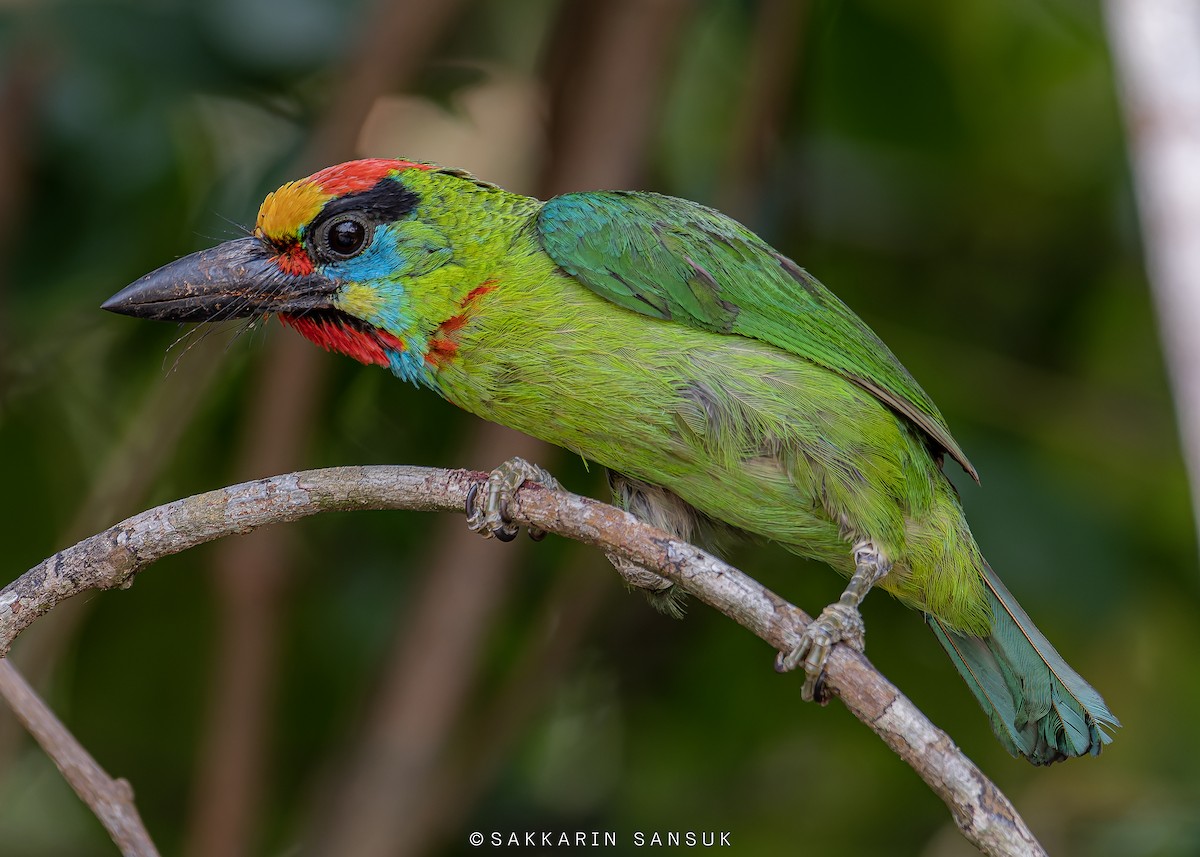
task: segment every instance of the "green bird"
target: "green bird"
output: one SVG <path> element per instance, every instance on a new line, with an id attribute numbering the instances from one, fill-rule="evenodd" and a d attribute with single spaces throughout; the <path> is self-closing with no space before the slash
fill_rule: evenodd
<path id="1" fill-rule="evenodd" d="M 405 160 L 371 159 L 333 166 L 271 193 L 262 204 L 253 234 L 177 260 L 135 282 L 103 304 L 108 311 L 186 323 L 274 315 L 310 340 L 432 390 L 465 410 L 570 450 L 609 469 L 615 504 L 672 534 L 707 546 L 724 531 L 767 538 L 803 557 L 821 560 L 851 579 L 843 596 L 812 623 L 796 650 L 780 655 L 780 668 L 805 667 L 805 698 L 821 695 L 820 676 L 831 645 L 841 641 L 862 649 L 861 599 L 875 585 L 922 613 L 983 708 L 1004 747 L 1038 765 L 1100 751 L 1117 721 L 1100 697 L 1053 649 L 982 557 L 942 463 L 947 454 L 975 478 L 976 474 L 935 404 L 879 338 L 818 280 L 738 223 L 696 203 L 647 192 L 571 192 L 545 202 L 511 193 L 455 169 Z M 516 532 L 502 520 L 505 492 L 539 471 L 515 464 L 492 481 L 486 508 L 470 510 L 475 528 L 507 539 Z M 668 584 L 650 571 L 613 559 L 626 577 L 669 603 Z"/>

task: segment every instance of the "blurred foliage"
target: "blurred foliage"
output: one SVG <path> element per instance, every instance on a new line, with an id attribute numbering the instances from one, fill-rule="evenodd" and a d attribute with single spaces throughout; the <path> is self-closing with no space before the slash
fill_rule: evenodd
<path id="1" fill-rule="evenodd" d="M 1200 647 L 1195 536 L 1145 276 L 1110 64 L 1096 5 L 1082 0 L 813 0 L 797 25 L 786 106 L 759 164 L 752 206 L 738 215 L 831 286 L 886 339 L 940 404 L 983 477 L 982 488 L 957 480 L 983 550 L 1055 645 L 1105 696 L 1125 725 L 1105 755 L 1041 771 L 1007 757 L 919 617 L 878 595 L 866 603 L 871 658 L 1003 787 L 1053 854 L 1167 855 L 1200 853 L 1200 733 L 1192 726 L 1200 695 L 1189 666 Z M 0 11 L 0 122 L 0 465 L 6 489 L 0 502 L 9 578 L 77 538 L 80 508 L 102 498 L 92 530 L 153 504 L 230 482 L 255 364 L 279 328 L 198 336 L 100 313 L 98 303 L 135 277 L 181 254 L 241 233 L 264 193 L 282 181 L 335 90 L 337 65 L 353 52 L 363 0 L 23 0 Z M 602 614 L 475 800 L 463 807 L 439 853 L 471 853 L 469 831 L 615 830 L 626 844 L 635 830 L 730 830 L 737 852 L 965 854 L 943 807 L 881 743 L 842 710 L 801 705 L 798 681 L 776 677 L 763 644 L 700 605 L 681 623 L 656 615 L 612 580 Z M 383 513 L 327 516 L 291 525 L 293 570 L 269 748 L 270 775 L 255 853 L 287 853 L 306 836 L 330 762 L 353 741 L 403 605 L 426 559 L 427 517 Z M 133 783 L 148 828 L 167 854 L 182 848 L 219 616 L 203 549 L 161 563 L 128 591 L 96 596 L 45 686 L 52 704 L 103 765 Z M 643 187 L 713 203 L 728 185 L 759 4 L 696 2 L 677 42 Z M 428 394 L 340 358 L 322 355 L 327 373 L 306 465 L 388 462 L 457 466 L 471 420 Z M 491 138 L 471 126 L 470 91 L 508 76 L 532 91 L 560 5 L 549 0 L 475 0 L 466 6 L 405 95 L 429 114 L 465 124 L 467 146 L 486 153 Z M 112 854 L 111 844 L 35 746 L 0 759 L 0 842 L 14 855 Z M 607 574 L 553 539 L 536 548 L 490 639 L 479 694 L 505 685 L 544 594 L 562 574 Z M 155 440 L 170 385 L 186 383 L 191 360 L 220 361 L 215 382 L 173 392 L 194 408 L 143 492 L 112 491 L 110 463 L 131 435 Z M 767 546 L 735 550 L 731 559 L 809 611 L 835 598 L 841 581 Z M 554 465 L 570 488 L 604 497 L 597 472 L 571 461 Z M 437 151 L 377 151 L 366 141 L 363 154 L 448 159 Z M 476 720 L 466 731 L 486 741 L 489 724 Z"/>

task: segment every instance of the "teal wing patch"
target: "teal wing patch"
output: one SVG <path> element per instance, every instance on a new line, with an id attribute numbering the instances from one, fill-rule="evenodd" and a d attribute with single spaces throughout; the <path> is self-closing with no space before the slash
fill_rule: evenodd
<path id="1" fill-rule="evenodd" d="M 543 247 L 556 264 L 594 292 L 623 307 L 656 318 L 672 320 L 706 330 L 758 339 L 825 367 L 861 386 L 918 426 L 977 480 L 977 473 L 951 435 L 940 412 L 921 387 L 873 331 L 820 282 L 747 229 L 718 212 L 685 200 L 645 192 L 572 192 L 547 201 L 539 213 L 538 228 Z"/>

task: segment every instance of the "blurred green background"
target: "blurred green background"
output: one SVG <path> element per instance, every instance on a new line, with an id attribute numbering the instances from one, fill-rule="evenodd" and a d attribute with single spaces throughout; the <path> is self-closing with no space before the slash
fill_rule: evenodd
<path id="1" fill-rule="evenodd" d="M 878 331 L 938 402 L 983 478 L 979 488 L 954 474 L 984 552 L 1060 652 L 1101 691 L 1125 725 L 1103 756 L 1039 770 L 1008 757 L 920 618 L 881 595 L 867 599 L 868 655 L 1003 788 L 1051 853 L 1063 855 L 1200 854 L 1200 757 L 1196 542 L 1139 239 L 1115 86 L 1099 10 L 1088 0 L 776 0 L 690 3 L 685 0 L 207 0 L 10 0 L 0 5 L 0 463 L 6 580 L 81 537 L 157 503 L 267 473 L 334 464 L 395 463 L 486 468 L 530 447 L 379 371 L 316 350 L 273 323 L 201 333 L 105 315 L 98 304 L 137 276 L 179 255 L 244 233 L 267 190 L 325 164 L 368 154 L 443 161 L 528 194 L 619 185 L 690 197 L 733 213 L 822 279 Z M 164 560 L 129 589 L 64 604 L 20 638 L 13 658 L 104 767 L 131 782 L 150 833 L 167 854 L 470 854 L 469 832 L 614 831 L 627 848 L 635 831 L 729 831 L 737 854 L 968 854 L 944 807 L 871 733 L 839 707 L 802 705 L 797 678 L 776 676 L 764 644 L 700 604 L 674 622 L 627 593 L 600 555 L 559 539 L 502 545 L 471 537 L 460 517 L 373 513 L 323 516 Z M 104 831 L 4 711 L 0 711 L 0 853 L 33 856 L 114 854 Z M 730 559 L 810 612 L 837 597 L 842 580 L 768 546 L 742 546 Z M 567 455 L 533 449 L 570 489 L 604 498 L 600 475 Z"/>

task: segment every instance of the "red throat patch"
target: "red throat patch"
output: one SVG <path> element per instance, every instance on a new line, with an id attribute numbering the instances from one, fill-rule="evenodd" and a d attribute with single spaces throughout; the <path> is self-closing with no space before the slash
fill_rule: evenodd
<path id="1" fill-rule="evenodd" d="M 314 343 L 326 350 L 346 355 L 364 364 L 386 367 L 390 365 L 388 351 L 402 352 L 406 349 L 403 341 L 385 331 L 374 328 L 360 328 L 346 324 L 335 319 L 285 315 L 281 314 L 279 318 L 284 325 L 289 326 Z"/>

